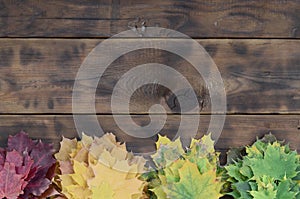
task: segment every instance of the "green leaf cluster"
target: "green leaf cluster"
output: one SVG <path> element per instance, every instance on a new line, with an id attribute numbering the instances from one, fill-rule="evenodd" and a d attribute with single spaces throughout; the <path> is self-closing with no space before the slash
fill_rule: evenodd
<path id="1" fill-rule="evenodd" d="M 231 184 L 232 192 L 228 193 L 238 199 L 300 199 L 300 158 L 296 151 L 292 151 L 289 146 L 277 141 L 273 135 L 267 135 L 262 139 L 255 142 L 252 146 L 246 147 L 246 155 L 233 161 L 225 167 L 228 176 L 228 180 Z"/>

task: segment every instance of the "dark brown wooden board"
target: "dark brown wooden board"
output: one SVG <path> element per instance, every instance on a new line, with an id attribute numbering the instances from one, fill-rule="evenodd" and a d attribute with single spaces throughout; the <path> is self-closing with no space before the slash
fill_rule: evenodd
<path id="1" fill-rule="evenodd" d="M 78 0 L 69 0 L 37 1 L 33 0 L 25 1 L 18 1 L 2 0 L 0 3 L 0 37 L 7 37 L 108 37 L 135 26 L 141 27 L 143 22 L 148 26 L 163 27 L 177 30 L 195 38 L 239 37 L 285 38 L 300 38 L 300 2 L 297 0 L 250 1 L 236 0 L 231 1 L 215 0 L 204 1 L 200 0 L 191 1 L 169 0 L 164 1 L 150 0 L 135 1 L 127 0 L 92 0 L 83 2 Z"/>
<path id="2" fill-rule="evenodd" d="M 290 144 L 293 149 L 300 149 L 300 119 L 299 115 L 238 115 L 236 116 L 227 116 L 221 136 L 216 145 L 216 148 L 221 151 L 227 150 L 228 148 L 251 144 L 255 141 L 257 137 L 261 137 L 265 134 L 271 132 L 280 140 L 285 140 Z M 63 136 L 70 138 L 78 137 L 77 131 L 76 131 L 72 115 L 37 115 L 33 116 L 21 115 L 16 116 L 10 115 L 2 115 L 0 118 L 0 142 L 3 147 L 8 135 L 13 135 L 22 130 L 28 132 L 31 137 L 37 139 L 42 139 L 46 141 L 54 143 L 57 150 L 59 146 L 59 142 Z M 128 143 L 128 148 L 136 152 L 142 152 L 154 150 L 154 142 L 157 137 L 155 136 L 148 138 L 135 138 L 123 132 L 114 122 L 113 116 L 109 115 L 100 115 L 98 118 L 100 125 L 105 132 L 113 132 L 117 137 L 119 141 L 124 141 Z M 166 124 L 159 134 L 166 135 L 172 139 L 176 135 L 181 116 L 169 115 Z M 199 128 L 199 132 L 196 137 L 201 137 L 207 130 L 210 120 L 210 116 L 205 115 L 201 115 Z M 132 116 L 133 119 L 139 126 L 149 122 L 148 116 L 142 115 L 137 116 Z M 184 137 L 188 138 L 192 132 L 187 131 Z"/>
<path id="3" fill-rule="evenodd" d="M 128 30 L 138 38 L 142 35 L 136 32 L 136 28 L 145 28 L 146 35 L 149 31 L 149 27 L 160 27 L 176 30 L 196 39 L 208 52 L 218 67 L 223 78 L 227 95 L 227 105 L 228 113 L 222 134 L 216 145 L 216 149 L 221 152 L 221 164 L 226 163 L 226 152 L 229 148 L 252 144 L 258 138 L 271 131 L 279 140 L 285 139 L 292 148 L 300 150 L 300 0 L 276 0 L 272 1 L 236 0 L 227 1 L 219 0 L 196 0 L 192 1 L 174 0 L 159 1 L 155 0 L 91 0 L 87 1 L 67 0 L 36 1 L 32 0 L 0 0 L 0 147 L 4 147 L 8 136 L 23 130 L 27 131 L 33 139 L 42 139 L 53 144 L 57 151 L 59 147 L 59 142 L 63 136 L 70 138 L 78 137 L 72 115 L 72 90 L 76 73 L 84 59 L 97 44 L 119 32 Z M 128 142 L 128 149 L 137 152 L 153 151 L 156 136 L 146 139 L 139 139 L 130 136 L 120 130 L 112 117 L 110 104 L 112 91 L 116 83 L 125 72 L 136 65 L 153 62 L 165 64 L 172 67 L 185 76 L 192 85 L 199 100 L 204 100 L 197 137 L 201 137 L 207 130 L 210 120 L 211 108 L 202 78 L 187 62 L 167 52 L 154 50 L 145 50 L 127 54 L 118 59 L 107 69 L 97 89 L 95 106 L 102 129 L 115 133 L 119 141 Z M 168 116 L 166 124 L 160 133 L 171 138 L 176 134 L 180 122 L 179 107 L 174 96 L 167 88 L 157 85 L 143 87 L 135 92 L 130 101 L 130 112 L 134 121 L 139 125 L 147 125 L 149 121 L 148 110 L 154 104 L 160 104 L 166 109 Z M 133 42 L 129 39 L 116 40 L 116 44 Z M 189 138 L 193 132 L 189 129 L 182 139 Z M 79 107 L 87 107 L 87 101 L 83 100 Z M 196 56 L 191 49 L 190 56 Z M 133 85 L 126 84 L 127 89 Z"/>
<path id="4" fill-rule="evenodd" d="M 257 113 L 262 114 L 284 113 L 300 114 L 300 40 L 235 39 L 233 40 L 206 39 L 204 40 L 197 40 L 209 53 L 218 67 L 223 79 L 227 95 L 227 106 L 229 114 Z M 0 113 L 5 114 L 15 114 L 30 113 L 37 114 L 49 113 L 53 114 L 60 113 L 72 113 L 72 90 L 77 71 L 85 58 L 93 48 L 103 40 L 89 39 L 0 39 Z M 203 82 L 201 77 L 189 63 L 173 54 L 162 51 L 152 49 L 136 51 L 125 55 L 118 59 L 109 66 L 100 81 L 96 94 L 96 112 L 103 114 L 111 113 L 110 98 L 115 84 L 126 71 L 138 65 L 152 62 L 165 64 L 173 68 L 186 77 L 193 87 L 199 99 L 208 98 L 207 93 L 203 92 Z M 130 113 L 147 113 L 150 106 L 156 103 L 163 105 L 169 113 L 179 112 L 174 106 L 174 98 L 166 88 L 155 85 L 139 89 L 131 98 Z M 125 44 L 134 40 L 119 39 L 114 42 Z M 209 113 L 210 104 L 208 102 L 201 113 Z M 87 103 L 83 100 L 80 106 L 85 107 Z M 189 55 L 194 56 L 192 50 Z"/>

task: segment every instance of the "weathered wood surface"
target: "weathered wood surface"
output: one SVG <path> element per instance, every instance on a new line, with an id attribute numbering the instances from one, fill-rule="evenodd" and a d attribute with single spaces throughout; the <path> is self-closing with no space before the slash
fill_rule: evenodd
<path id="1" fill-rule="evenodd" d="M 218 67 L 224 81 L 227 97 L 228 113 L 254 113 L 264 114 L 283 113 L 300 113 L 300 40 L 266 40 L 240 39 L 230 40 L 206 39 L 197 41 L 205 47 Z M 44 113 L 72 113 L 72 90 L 77 71 L 86 56 L 102 40 L 86 39 L 0 39 L 0 110 L 1 114 Z M 199 99 L 207 98 L 207 94 L 203 93 L 203 82 L 200 75 L 186 61 L 172 54 L 157 50 L 142 50 L 130 53 L 116 60 L 106 71 L 101 79 L 96 95 L 96 109 L 98 113 L 111 113 L 110 97 L 115 84 L 126 71 L 138 65 L 151 62 L 161 63 L 172 67 L 186 77 L 193 87 Z M 140 88 L 131 98 L 130 113 L 147 113 L 150 106 L 156 103 L 162 104 L 170 114 L 178 111 L 178 106 L 174 105 L 174 98 L 167 88 L 157 86 Z M 202 113 L 209 113 L 210 103 L 205 103 Z M 133 41 L 131 40 L 115 40 L 124 43 Z M 81 106 L 85 107 L 87 103 L 83 100 Z"/>
<path id="2" fill-rule="evenodd" d="M 28 132 L 32 138 L 54 143 L 55 148 L 58 149 L 61 136 L 72 138 L 77 136 L 72 115 L 72 89 L 75 77 L 81 63 L 91 50 L 102 40 L 122 31 L 144 27 L 162 27 L 177 30 L 199 40 L 217 64 L 223 78 L 227 95 L 228 114 L 222 134 L 216 145 L 217 150 L 221 152 L 221 162 L 225 164 L 227 148 L 251 144 L 257 138 L 271 131 L 280 140 L 284 139 L 291 144 L 292 148 L 300 150 L 300 39 L 300 0 L 253 1 L 233 0 L 229 1 L 217 0 L 196 0 L 192 1 L 172 0 L 159 1 L 155 0 L 134 1 L 130 0 L 92 0 L 88 1 L 68 0 L 37 1 L 33 0 L 22 1 L 0 0 L 0 146 L 4 146 L 8 136 L 17 133 L 22 129 Z M 115 123 L 111 114 L 110 99 L 113 87 L 124 72 L 137 65 L 152 62 L 157 62 L 171 66 L 185 76 L 193 86 L 199 100 L 208 99 L 200 77 L 187 62 L 163 51 L 145 50 L 123 56 L 112 64 L 102 78 L 96 93 L 96 109 L 102 129 L 115 133 L 120 141 L 128 141 L 128 149 L 137 152 L 153 151 L 156 137 L 145 139 L 133 138 L 121 131 Z M 138 115 L 132 116 L 137 124 L 144 125 L 150 122 L 147 113 L 150 106 L 157 103 L 163 105 L 169 114 L 166 125 L 160 133 L 172 137 L 176 133 L 180 120 L 179 115 L 173 114 L 178 112 L 178 106 L 175 99 L 168 89 L 156 85 L 142 87 L 131 97 L 130 112 Z M 201 114 L 199 132 L 206 133 L 210 116 L 210 103 L 205 101 Z M 86 102 L 82 101 L 81 107 L 86 107 Z M 127 38 L 121 42 L 131 42 Z"/>
<path id="3" fill-rule="evenodd" d="M 66 0 L 40 1 L 36 2 L 35 0 L 23 1 L 2 0 L 0 3 L 0 37 L 7 37 L 108 37 L 121 31 L 128 30 L 130 26 L 135 26 L 141 27 L 144 20 L 147 26 L 158 26 L 178 30 L 192 37 L 200 38 L 201 37 L 235 37 L 296 38 L 300 38 L 300 2 L 296 0 L 252 1 L 235 0 L 231 1 L 215 0 L 204 1 L 200 0 L 190 1 L 168 0 L 164 1 L 150 0 L 137 1 L 123 0 L 93 0 L 84 2 L 77 0 Z"/>
<path id="4" fill-rule="evenodd" d="M 226 153 L 229 148 L 252 144 L 256 139 L 257 137 L 261 137 L 265 134 L 271 132 L 280 140 L 284 140 L 291 145 L 292 149 L 300 149 L 300 121 L 299 116 L 269 115 L 253 115 L 249 116 L 241 115 L 235 116 L 227 116 L 223 131 L 216 145 L 217 151 L 221 152 L 220 160 L 222 164 L 226 164 Z M 42 139 L 47 142 L 53 143 L 56 150 L 58 150 L 60 141 L 63 136 L 70 138 L 78 137 L 72 116 L 47 115 L 35 116 L 20 115 L 16 116 L 8 115 L 4 115 L 0 117 L 0 146 L 4 146 L 8 135 L 13 135 L 20 131 L 21 129 L 27 131 L 32 138 L 37 139 Z M 111 115 L 103 115 L 97 117 L 104 131 L 110 132 L 114 133 L 119 141 L 126 142 L 129 150 L 138 153 L 152 152 L 155 150 L 154 143 L 157 138 L 156 136 L 145 139 L 131 137 L 119 129 L 117 125 L 114 124 L 114 121 Z M 166 135 L 172 139 L 177 131 L 180 120 L 180 117 L 175 115 L 169 115 L 166 124 L 159 134 Z M 201 116 L 201 120 L 197 137 L 201 137 L 205 131 L 206 132 L 210 120 L 210 116 Z M 149 122 L 148 117 L 144 115 L 141 115 L 132 117 L 137 124 L 142 125 Z M 191 131 L 187 131 L 186 137 L 188 138 Z"/>
<path id="5" fill-rule="evenodd" d="M 285 140 L 290 144 L 293 149 L 300 149 L 300 120 L 299 115 L 238 115 L 236 116 L 227 116 L 223 131 L 216 145 L 217 149 L 220 151 L 224 151 L 231 147 L 236 147 L 253 143 L 257 137 L 261 137 L 265 134 L 271 132 L 280 140 Z M 0 118 L 0 133 L 1 131 L 0 142 L 3 145 L 8 136 L 15 134 L 21 130 L 27 131 L 31 137 L 55 143 L 56 150 L 59 146 L 59 142 L 62 136 L 72 138 L 78 136 L 74 123 L 72 115 L 46 115 L 34 116 L 20 115 L 16 116 L 10 115 L 2 115 Z M 109 115 L 100 115 L 98 118 L 100 125 L 105 132 L 113 132 L 120 141 L 124 141 L 128 143 L 128 148 L 136 152 L 142 152 L 154 150 L 154 142 L 157 137 L 155 136 L 148 138 L 135 138 L 120 130 L 114 121 L 113 116 Z M 169 115 L 166 124 L 159 134 L 167 135 L 172 139 L 176 134 L 180 120 L 180 116 L 173 115 Z M 199 130 L 197 137 L 201 137 L 207 130 L 210 120 L 210 116 L 205 115 L 201 115 Z M 139 126 L 149 122 L 148 116 L 142 115 L 137 116 L 132 116 L 133 119 Z M 187 131 L 186 137 L 189 137 L 191 132 Z"/>

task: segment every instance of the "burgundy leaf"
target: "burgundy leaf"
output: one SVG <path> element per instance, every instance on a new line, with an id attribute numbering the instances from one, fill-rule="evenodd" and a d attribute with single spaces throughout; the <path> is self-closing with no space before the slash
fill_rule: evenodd
<path id="1" fill-rule="evenodd" d="M 15 165 L 15 167 L 21 167 L 23 164 L 23 158 L 21 154 L 20 156 L 20 153 L 14 150 L 12 151 L 7 152 L 6 157 L 6 162 L 11 163 Z"/>
<path id="2" fill-rule="evenodd" d="M 33 161 L 27 154 L 24 158 L 23 165 L 17 168 L 17 170 L 18 174 L 22 174 L 24 176 L 23 178 L 27 181 L 28 181 L 34 177 L 36 172 L 36 169 L 34 168 L 32 168 L 34 162 Z"/>
<path id="3" fill-rule="evenodd" d="M 30 155 L 34 161 L 34 167 L 36 167 L 40 170 L 43 170 L 45 174 L 45 176 L 49 169 L 49 168 L 53 166 L 56 162 L 56 161 L 53 156 L 53 149 L 52 145 L 46 144 L 45 144 L 40 141 L 37 145 L 35 145 L 30 154 Z"/>
<path id="4" fill-rule="evenodd" d="M 47 190 L 39 197 L 43 199 L 46 198 L 50 198 L 48 197 L 54 198 L 54 196 L 59 195 L 61 194 L 58 192 L 58 190 L 59 188 L 53 184 L 51 184 Z"/>
<path id="5" fill-rule="evenodd" d="M 15 199 L 21 194 L 23 193 L 22 187 L 26 186 L 26 182 L 22 178 L 23 176 L 16 173 L 15 166 L 13 163 L 7 163 L 7 161 L 4 165 L 3 169 L 0 172 L 0 177 L 1 181 L 0 186 L 0 198 Z"/>
<path id="6" fill-rule="evenodd" d="M 52 165 L 49 169 L 46 175 L 46 176 L 48 179 L 52 179 L 55 175 L 56 170 L 57 168 L 57 164 L 56 163 Z"/>
<path id="7" fill-rule="evenodd" d="M 21 132 L 14 136 L 9 136 L 8 141 L 8 146 L 6 150 L 0 148 L 0 198 L 13 199 L 38 199 L 49 187 L 55 171 L 56 161 L 53 155 L 54 151 L 52 145 L 43 143 L 42 141 L 32 141 L 25 132 Z"/>
<path id="8" fill-rule="evenodd" d="M 24 198 L 28 198 L 29 195 L 32 194 L 35 196 L 39 196 L 43 194 L 49 187 L 51 183 L 50 179 L 44 178 L 35 177 L 26 187 L 26 189 L 24 191 Z"/>
<path id="9" fill-rule="evenodd" d="M 9 136 L 8 141 L 8 145 L 7 150 L 10 151 L 15 150 L 22 154 L 25 151 L 31 151 L 34 146 L 35 143 L 33 142 L 25 132 L 21 131 L 21 132 L 14 136 Z"/>

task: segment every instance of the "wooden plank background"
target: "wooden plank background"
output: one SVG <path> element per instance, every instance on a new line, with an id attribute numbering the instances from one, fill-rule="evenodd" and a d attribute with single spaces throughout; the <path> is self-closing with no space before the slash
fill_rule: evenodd
<path id="1" fill-rule="evenodd" d="M 90 0 L 83 2 L 79 0 L 64 0 L 40 1 L 30 0 L 26 1 L 10 0 L 2 0 L 0 3 L 0 35 L 4 37 L 108 37 L 120 32 L 128 29 L 128 26 L 140 25 L 142 20 L 146 21 L 146 26 L 158 26 L 178 30 L 194 38 L 203 37 L 209 38 L 212 37 L 244 37 L 283 38 L 300 38 L 300 8 L 298 0 L 275 0 L 271 1 L 265 0 L 260 1 L 250 0 L 249 1 L 239 0 L 224 1 L 222 0 L 198 0 L 192 1 L 170 0 L 161 1 L 153 0 L 143 0 L 139 1 L 129 0 Z"/>
<path id="2" fill-rule="evenodd" d="M 198 41 L 209 53 L 218 67 L 224 81 L 228 103 L 228 114 L 300 114 L 300 40 L 234 39 L 202 39 Z M 1 96 L 0 111 L 5 114 L 14 113 L 23 114 L 48 113 L 55 114 L 59 113 L 68 114 L 72 113 L 72 91 L 76 74 L 83 60 L 93 48 L 103 40 L 89 39 L 0 39 L 0 47 L 1 57 L 0 61 L 1 71 L 0 76 Z M 199 99 L 207 99 L 207 93 L 203 92 L 203 81 L 198 81 L 201 77 L 187 62 L 169 53 L 156 50 L 145 50 L 125 55 L 115 61 L 106 71 L 97 90 L 96 107 L 98 113 L 111 114 L 110 99 L 114 86 L 122 75 L 133 67 L 145 63 L 156 62 L 171 66 L 187 78 L 196 91 Z M 153 103 L 161 103 L 169 113 L 179 112 L 170 102 L 173 96 L 165 89 L 158 86 L 153 86 L 154 90 L 147 87 L 132 95 L 131 112 L 137 114 L 146 113 Z M 207 103 L 201 113 L 209 113 L 209 103 Z M 116 39 L 116 43 L 132 42 L 132 40 Z M 83 101 L 81 107 L 88 105 Z"/>
<path id="3" fill-rule="evenodd" d="M 299 119 L 298 115 L 232 115 L 227 116 L 223 131 L 216 145 L 219 151 L 224 152 L 229 148 L 236 147 L 255 141 L 256 137 L 260 137 L 268 132 L 272 132 L 279 140 L 288 140 L 292 148 L 299 148 L 299 141 L 300 137 L 299 130 Z M 61 135 L 71 138 L 76 137 L 77 135 L 72 115 L 37 115 L 28 117 L 28 115 L 2 115 L 0 118 L 0 131 L 2 132 L 0 142 L 3 143 L 9 135 L 22 129 L 30 134 L 30 136 L 39 139 L 43 139 L 48 142 L 54 143 L 55 147 L 58 148 Z M 138 139 L 124 133 L 120 130 L 118 126 L 114 124 L 113 116 L 109 115 L 99 115 L 98 119 L 102 127 L 105 132 L 114 132 L 119 140 L 128 144 L 128 149 L 138 153 L 143 152 L 154 151 L 154 143 L 157 138 L 157 135 L 147 139 Z M 164 130 L 160 130 L 160 134 L 167 135 L 171 138 L 174 138 L 181 117 L 177 115 L 172 115 L 168 117 Z M 196 137 L 200 138 L 207 129 L 210 119 L 210 115 L 201 115 L 200 120 L 199 132 Z M 136 115 L 132 117 L 136 123 L 140 125 L 149 120 L 148 116 L 142 115 Z M 188 131 L 183 139 L 188 138 L 193 132 Z M 224 164 L 225 159 L 222 160 Z"/>
<path id="4" fill-rule="evenodd" d="M 0 146 L 4 146 L 8 135 L 15 134 L 21 130 L 27 131 L 31 137 L 53 142 L 57 150 L 61 136 L 72 137 L 77 136 L 72 115 L 72 90 L 76 73 L 84 59 L 94 47 L 102 41 L 119 32 L 145 26 L 154 26 L 173 29 L 184 33 L 197 40 L 207 51 L 217 65 L 225 84 L 228 111 L 224 128 L 215 148 L 223 154 L 221 160 L 224 164 L 227 148 L 250 144 L 258 137 L 270 132 L 290 143 L 291 147 L 300 150 L 300 0 L 276 0 L 272 1 L 236 0 L 227 1 L 219 0 L 196 0 L 192 1 L 172 0 L 159 1 L 155 0 L 90 0 L 86 1 L 70 0 L 37 1 L 33 0 L 22 1 L 18 0 L 0 0 Z M 155 50 L 144 50 L 125 55 L 116 60 L 105 72 L 97 89 L 95 105 L 99 121 L 104 130 L 115 133 L 120 141 L 128 141 L 128 149 L 136 152 L 153 151 L 156 136 L 146 139 L 139 139 L 131 137 L 122 132 L 114 122 L 110 106 L 110 97 L 115 84 L 124 72 L 137 65 L 155 61 L 173 67 L 186 77 L 193 86 L 199 100 L 203 100 L 198 138 L 207 130 L 211 113 L 209 99 L 201 78 L 187 62 L 167 52 Z M 149 122 L 148 111 L 149 107 L 158 103 L 166 108 L 168 116 L 166 124 L 160 133 L 172 137 L 176 132 L 180 120 L 176 100 L 170 90 L 158 85 L 151 85 L 140 88 L 131 98 L 130 113 L 137 124 L 143 125 Z M 119 42 L 132 42 L 133 39 L 122 38 L 114 41 Z M 80 107 L 85 107 L 87 102 L 83 101 Z"/>

